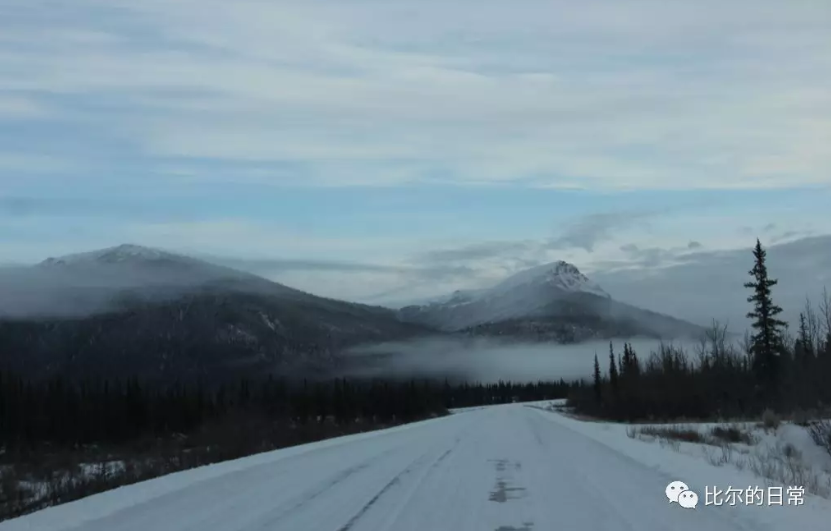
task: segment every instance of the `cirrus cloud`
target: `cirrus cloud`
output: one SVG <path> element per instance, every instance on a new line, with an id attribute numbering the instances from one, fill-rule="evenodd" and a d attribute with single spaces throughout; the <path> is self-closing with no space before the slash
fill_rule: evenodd
<path id="1" fill-rule="evenodd" d="M 17 119 L 46 107 L 61 119 L 50 128 L 39 111 L 42 155 L 72 154 L 116 168 L 127 159 L 147 179 L 167 180 L 166 166 L 186 167 L 188 162 L 264 163 L 262 181 L 285 185 L 387 185 L 417 181 L 601 189 L 762 188 L 827 184 L 831 161 L 825 140 L 831 133 L 831 99 L 821 87 L 831 84 L 831 44 L 827 38 L 827 5 L 822 2 L 737 1 L 730 4 L 646 1 L 573 3 L 532 1 L 519 7 L 493 1 L 440 4 L 323 1 L 314 3 L 200 0 L 126 2 L 122 0 L 79 0 L 71 9 L 55 10 L 43 4 L 14 2 L 7 12 L 0 64 L 0 109 L 11 109 Z M 205 178 L 235 181 L 234 169 L 219 175 L 205 170 Z M 74 131 L 72 151 L 57 137 Z M 0 138 L 13 134 L 0 120 Z"/>

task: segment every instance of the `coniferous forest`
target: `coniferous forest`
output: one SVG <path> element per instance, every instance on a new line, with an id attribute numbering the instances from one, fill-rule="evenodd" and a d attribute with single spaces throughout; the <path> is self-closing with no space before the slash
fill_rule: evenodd
<path id="1" fill-rule="evenodd" d="M 657 351 L 642 359 L 628 343 L 618 350 L 611 343 L 607 354 L 594 357 L 593 383 L 576 388 L 569 397 L 569 404 L 582 414 L 623 421 L 756 418 L 765 411 L 808 418 L 816 417 L 831 404 L 831 310 L 831 298 L 826 291 L 822 291 L 817 308 L 808 300 L 800 316 L 798 329 L 792 332 L 777 316 L 783 311 L 775 302 L 773 288 L 778 282 L 769 276 L 766 264 L 766 252 L 758 241 L 753 252 L 753 267 L 749 272 L 750 280 L 745 286 L 748 290 L 748 315 L 753 329 L 738 343 L 731 338 L 726 327 L 714 322 L 701 341 L 695 352 L 688 352 L 670 345 L 664 345 Z"/>
<path id="2" fill-rule="evenodd" d="M 144 439 L 155 439 L 191 433 L 208 423 L 239 415 L 254 415 L 290 426 L 303 426 L 313 423 L 330 423 L 335 426 L 350 426 L 356 423 L 364 423 L 371 426 L 390 425 L 444 415 L 448 409 L 523 401 L 564 398 L 571 386 L 564 381 L 521 384 L 506 382 L 490 384 L 453 384 L 428 380 L 393 381 L 375 380 L 367 381 L 339 379 L 326 382 L 290 382 L 269 378 L 263 381 L 242 380 L 236 385 L 215 387 L 209 391 L 200 384 L 161 386 L 147 385 L 136 379 L 124 381 L 96 380 L 72 382 L 58 378 L 36 383 L 0 372 L 0 446 L 11 452 L 24 452 L 43 447 L 74 448 L 90 445 L 127 443 Z"/>
<path id="3" fill-rule="evenodd" d="M 112 488 L 176 471 L 280 448 L 447 415 L 449 409 L 503 403 L 564 398 L 573 386 L 562 381 L 519 384 L 504 382 L 488 384 L 422 380 L 335 380 L 323 382 L 296 382 L 273 379 L 242 380 L 233 385 L 207 387 L 200 384 L 163 385 L 134 379 L 70 381 L 59 377 L 46 381 L 29 381 L 9 373 L 0 373 L 0 472 L 0 520 Z"/>

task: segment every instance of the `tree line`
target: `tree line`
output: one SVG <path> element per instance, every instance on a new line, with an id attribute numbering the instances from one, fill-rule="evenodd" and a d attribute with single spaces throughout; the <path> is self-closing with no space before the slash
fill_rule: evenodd
<path id="1" fill-rule="evenodd" d="M 133 378 L 124 380 L 90 379 L 75 381 L 58 376 L 45 381 L 30 380 L 18 375 L 0 372 L 0 447 L 21 451 L 46 446 L 75 448 L 87 445 L 124 444 L 143 439 L 157 439 L 193 433 L 206 424 L 222 421 L 232 425 L 234 419 L 254 415 L 272 423 L 277 423 L 287 430 L 310 423 L 330 423 L 339 427 L 361 423 L 368 426 L 390 425 L 446 414 L 448 409 L 522 401 L 564 398 L 573 386 L 564 381 L 529 383 L 450 383 L 446 381 L 424 380 L 395 381 L 338 379 L 322 382 L 293 382 L 269 377 L 263 380 L 242 379 L 238 383 L 209 388 L 198 383 L 162 385 Z"/>
<path id="2" fill-rule="evenodd" d="M 446 415 L 449 409 L 523 401 L 563 398 L 575 387 L 565 381 L 528 383 L 454 383 L 438 380 L 373 380 L 339 379 L 312 382 L 269 378 L 241 379 L 235 383 L 209 386 L 198 383 L 167 384 L 135 377 L 124 380 L 94 378 L 72 379 L 63 376 L 31 380 L 17 374 L 0 372 L 0 520 L 173 472 L 299 444 L 393 426 L 402 423 Z"/>
<path id="3" fill-rule="evenodd" d="M 747 315 L 752 321 L 752 331 L 746 334 L 741 345 L 732 341 L 726 327 L 714 322 L 694 353 L 665 344 L 645 359 L 640 358 L 630 344 L 624 344 L 622 352 L 617 352 L 611 343 L 607 359 L 595 357 L 592 382 L 579 385 L 569 397 L 569 404 L 582 413 L 617 420 L 647 420 L 702 419 L 755 416 L 766 410 L 782 412 L 817 412 L 831 404 L 831 310 L 831 297 L 824 290 L 818 309 L 808 302 L 800 316 L 798 329 L 795 335 L 790 332 L 786 323 L 779 319 L 782 309 L 773 301 L 772 288 L 778 281 L 769 277 L 766 262 L 766 251 L 758 240 L 753 251 L 753 267 L 749 272 L 751 280 L 744 285 L 752 291 L 747 300 L 751 305 Z"/>

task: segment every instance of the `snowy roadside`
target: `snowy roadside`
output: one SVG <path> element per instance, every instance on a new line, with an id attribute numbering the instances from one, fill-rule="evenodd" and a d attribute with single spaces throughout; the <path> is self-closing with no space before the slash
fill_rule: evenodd
<path id="1" fill-rule="evenodd" d="M 555 403 L 549 402 L 547 407 L 531 406 L 546 412 L 550 420 L 592 439 L 640 463 L 663 473 L 670 481 L 681 480 L 699 495 L 699 508 L 735 511 L 737 517 L 769 525 L 804 525 L 809 529 L 826 528 L 831 517 L 831 481 L 831 456 L 812 440 L 806 428 L 785 422 L 773 431 L 751 423 L 701 423 L 677 425 L 657 424 L 625 424 L 609 422 L 592 422 L 572 417 L 562 410 L 564 402 Z M 749 438 L 744 442 L 728 442 L 712 436 L 714 428 L 718 434 L 723 430 L 738 429 Z M 792 487 L 804 487 L 803 504 L 788 505 L 787 494 Z M 781 488 L 784 495 L 782 506 L 769 504 L 767 497 L 769 487 Z M 758 486 L 766 495 L 760 504 L 756 499 L 747 504 L 743 494 Z M 741 489 L 743 493 L 734 500 L 712 496 L 716 489 L 725 493 L 730 489 Z M 700 435 L 699 442 L 685 442 L 668 433 L 675 431 L 685 434 L 695 432 Z M 720 508 L 713 503 L 717 498 L 722 502 Z M 665 496 L 661 490 L 653 495 Z"/>
<path id="2" fill-rule="evenodd" d="M 64 488 L 68 485 L 76 485 L 100 478 L 105 479 L 123 473 L 128 466 L 126 462 L 121 460 L 108 461 L 91 463 L 82 463 L 72 466 L 70 470 L 64 470 L 52 471 L 48 481 L 40 481 L 29 479 L 20 481 L 16 487 L 20 492 L 25 494 L 30 500 L 35 501 L 48 498 L 52 487 Z M 0 466 L 0 473 L 4 472 L 3 468 L 10 469 L 9 465 Z M 137 462 L 134 466 L 141 466 Z"/>
<path id="3" fill-rule="evenodd" d="M 62 523 L 68 520 L 81 523 L 103 518 L 133 506 L 145 503 L 202 482 L 208 482 L 219 477 L 252 469 L 299 457 L 312 452 L 331 448 L 336 449 L 370 440 L 383 438 L 428 425 L 447 422 L 453 415 L 404 424 L 390 428 L 353 434 L 260 453 L 232 460 L 191 468 L 108 490 L 73 501 L 45 508 L 23 518 L 39 524 L 31 529 L 48 530 L 62 528 Z M 88 465 L 82 467 L 85 472 L 90 474 L 101 473 L 102 468 L 98 464 Z M 8 522 L 17 520 L 0 521 L 0 529 L 4 529 Z M 109 471 L 117 470 L 118 464 Z"/>
<path id="4" fill-rule="evenodd" d="M 726 466 L 750 471 L 774 486 L 782 484 L 803 486 L 807 492 L 831 500 L 831 455 L 815 443 L 807 428 L 789 423 L 776 427 L 765 428 L 756 423 L 712 423 L 687 425 L 630 427 L 627 431 L 627 436 L 647 442 L 657 442 L 678 452 L 699 457 L 703 456 L 710 464 L 719 467 Z"/>

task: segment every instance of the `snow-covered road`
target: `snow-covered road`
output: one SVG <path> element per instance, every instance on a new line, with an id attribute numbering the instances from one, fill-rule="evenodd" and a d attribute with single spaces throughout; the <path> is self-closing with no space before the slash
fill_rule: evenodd
<path id="1" fill-rule="evenodd" d="M 611 531 L 777 529 L 802 525 L 808 529 L 831 516 L 825 501 L 800 507 L 757 507 L 745 508 L 704 506 L 704 492 L 697 510 L 686 510 L 666 500 L 663 489 L 671 480 L 682 479 L 696 489 L 696 478 L 675 477 L 667 467 L 651 465 L 615 448 L 585 430 L 598 427 L 520 404 L 474 410 L 383 432 L 372 433 L 298 447 L 177 474 L 95 496 L 0 524 L 2 531 L 164 531 L 382 531 L 543 531 L 554 530 Z M 630 440 L 626 444 L 650 445 Z"/>

